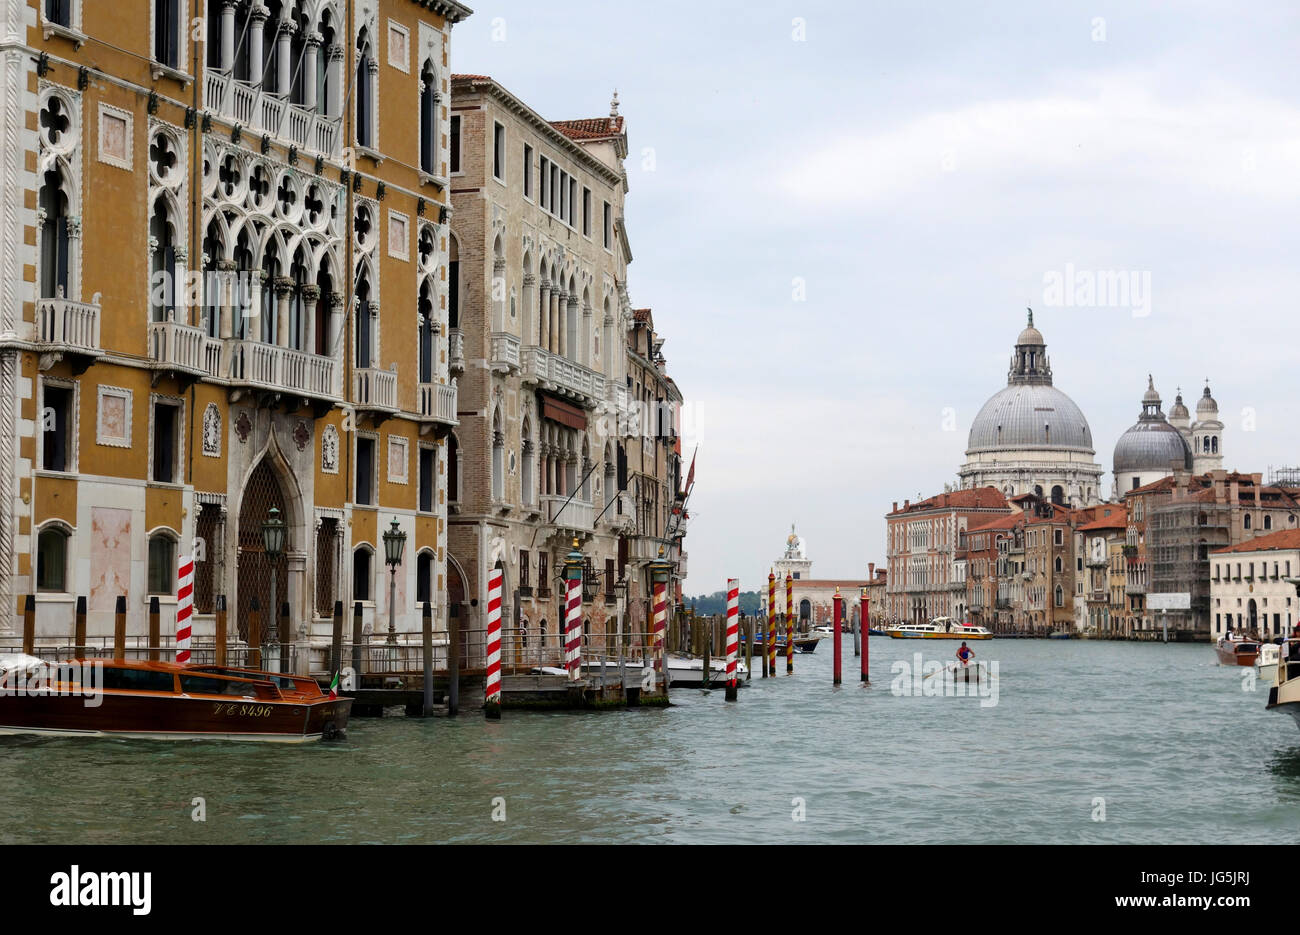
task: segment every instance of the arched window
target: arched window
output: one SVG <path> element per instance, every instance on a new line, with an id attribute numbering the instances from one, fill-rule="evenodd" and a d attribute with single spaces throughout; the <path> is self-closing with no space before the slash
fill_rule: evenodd
<path id="1" fill-rule="evenodd" d="M 1035 495 L 1040 498 L 1043 496 L 1043 489 L 1041 485 L 1034 485 L 1033 491 Z"/>
<path id="2" fill-rule="evenodd" d="M 42 298 L 52 298 L 69 295 L 69 264 L 70 242 L 68 224 L 68 197 L 64 189 L 62 175 L 57 166 L 44 174 L 44 180 L 39 195 L 39 204 L 44 214 L 41 229 L 41 270 L 40 285 Z"/>
<path id="3" fill-rule="evenodd" d="M 359 368 L 371 368 L 373 360 L 373 346 L 374 310 L 370 299 L 371 293 L 368 271 L 363 269 L 359 275 L 356 291 L 357 302 L 355 316 L 355 356 L 354 365 Z"/>
<path id="4" fill-rule="evenodd" d="M 1243 525 L 1244 529 L 1252 529 L 1252 519 L 1249 513 L 1243 516 Z"/>
<path id="5" fill-rule="evenodd" d="M 1272 518 L 1270 514 L 1266 514 L 1263 519 L 1263 526 L 1264 530 L 1272 530 Z"/>
<path id="6" fill-rule="evenodd" d="M 499 407 L 494 414 L 492 425 L 492 434 L 491 487 L 493 501 L 504 501 L 505 495 L 504 433 Z"/>
<path id="7" fill-rule="evenodd" d="M 249 227 L 244 227 L 239 233 L 233 255 L 236 275 L 234 280 L 236 293 L 233 303 L 232 326 L 234 337 L 244 340 L 251 339 L 251 315 L 243 313 L 245 309 L 250 309 L 255 298 L 248 283 L 254 268 L 254 260 L 251 235 Z"/>
<path id="8" fill-rule="evenodd" d="M 1051 503 L 1058 505 L 1064 505 L 1064 491 L 1061 485 L 1053 485 L 1051 493 Z"/>
<path id="9" fill-rule="evenodd" d="M 371 551 L 368 546 L 361 546 L 354 551 L 353 562 L 353 601 L 372 601 L 371 590 L 372 572 Z"/>
<path id="10" fill-rule="evenodd" d="M 1218 452 L 1218 439 L 1216 435 L 1211 438 L 1211 452 L 1217 454 Z"/>
<path id="11" fill-rule="evenodd" d="M 421 283 L 417 306 L 418 315 L 419 375 L 419 382 L 432 383 L 434 379 L 435 344 L 434 331 L 436 326 L 432 284 L 426 280 Z"/>
<path id="12" fill-rule="evenodd" d="M 280 337 L 278 333 L 278 315 L 276 286 L 281 274 L 282 267 L 276 244 L 273 239 L 267 246 L 262 267 L 261 305 L 260 309 L 261 325 L 260 340 L 268 344 L 277 344 Z"/>
<path id="13" fill-rule="evenodd" d="M 1055 593 L 1054 598 L 1056 607 L 1062 607 L 1064 602 L 1064 594 L 1063 589 L 1059 584 L 1055 589 Z"/>
<path id="14" fill-rule="evenodd" d="M 535 503 L 534 465 L 535 447 L 532 439 L 531 422 L 526 416 L 521 431 L 521 497 L 523 505 L 527 506 Z"/>
<path id="15" fill-rule="evenodd" d="M 60 526 L 51 526 L 42 530 L 38 537 L 37 562 L 37 590 L 43 592 L 67 592 L 67 548 L 70 537 L 68 531 Z"/>
<path id="16" fill-rule="evenodd" d="M 448 328 L 459 329 L 459 255 L 457 239 L 449 234 L 448 239 L 448 267 L 447 271 L 448 293 Z"/>
<path id="17" fill-rule="evenodd" d="M 170 595 L 174 593 L 176 584 L 175 559 L 175 539 L 167 533 L 158 532 L 148 538 L 148 594 Z"/>
<path id="18" fill-rule="evenodd" d="M 155 198 L 150 220 L 150 236 L 152 241 L 150 296 L 153 321 L 159 322 L 174 320 L 175 310 L 174 278 L 176 265 L 175 252 L 174 220 L 165 197 Z"/>
<path id="19" fill-rule="evenodd" d="M 425 602 L 432 602 L 433 560 L 433 554 L 427 550 L 419 553 L 417 560 L 416 593 L 416 600 L 420 610 Z"/>
<path id="20" fill-rule="evenodd" d="M 420 167 L 425 173 L 437 174 L 436 156 L 437 152 L 436 141 L 437 122 L 436 117 L 436 103 L 437 97 L 436 76 L 431 62 L 426 61 L 421 73 L 420 110 Z"/>
<path id="21" fill-rule="evenodd" d="M 354 90 L 356 109 L 355 115 L 357 144 L 366 148 L 375 146 L 374 109 L 374 94 L 377 65 L 368 28 L 363 28 L 358 36 L 357 45 L 357 66 Z"/>

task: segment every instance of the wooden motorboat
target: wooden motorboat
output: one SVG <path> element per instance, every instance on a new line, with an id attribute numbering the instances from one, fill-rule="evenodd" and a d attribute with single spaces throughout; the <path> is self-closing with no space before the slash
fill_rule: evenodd
<path id="1" fill-rule="evenodd" d="M 1219 663 L 1228 666 L 1254 666 L 1259 656 L 1259 645 L 1258 641 L 1220 638 L 1215 647 Z"/>
<path id="2" fill-rule="evenodd" d="M 158 739 L 215 739 L 297 743 L 341 736 L 345 732 L 353 699 L 326 695 L 313 678 L 214 665 L 182 665 L 160 662 L 89 659 L 52 663 L 26 657 L 26 662 L 3 669 L 3 685 L 0 689 L 0 734 L 26 734 Z"/>
<path id="3" fill-rule="evenodd" d="M 893 639 L 945 639 L 978 640 L 993 639 L 993 634 L 985 628 L 972 624 L 957 622 L 947 617 L 938 617 L 925 624 L 903 624 L 889 629 L 885 632 Z"/>

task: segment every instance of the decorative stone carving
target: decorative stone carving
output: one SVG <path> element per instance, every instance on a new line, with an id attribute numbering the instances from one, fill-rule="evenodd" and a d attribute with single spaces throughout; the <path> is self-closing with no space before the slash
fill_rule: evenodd
<path id="1" fill-rule="evenodd" d="M 241 410 L 235 420 L 234 425 L 235 432 L 241 444 L 246 443 L 252 428 L 251 421 L 246 410 Z"/>
<path id="2" fill-rule="evenodd" d="M 209 457 L 220 457 L 221 451 L 221 419 L 220 412 L 215 403 L 209 403 L 204 411 L 202 430 L 202 454 Z"/>
<path id="3" fill-rule="evenodd" d="M 338 474 L 339 438 L 336 427 L 332 425 L 326 425 L 321 434 L 321 470 L 326 473 Z"/>
<path id="4" fill-rule="evenodd" d="M 293 434 L 293 437 L 298 451 L 303 451 L 311 438 L 311 432 L 304 420 L 300 420 L 296 423 Z"/>

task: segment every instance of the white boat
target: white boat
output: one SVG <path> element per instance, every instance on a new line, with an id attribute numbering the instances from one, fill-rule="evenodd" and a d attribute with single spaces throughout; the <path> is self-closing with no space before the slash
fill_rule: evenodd
<path id="1" fill-rule="evenodd" d="M 1277 710 L 1290 714 L 1300 726 L 1300 640 L 1287 639 L 1279 647 L 1279 658 L 1276 668 L 1276 680 L 1274 685 L 1270 688 L 1266 710 Z"/>
<path id="2" fill-rule="evenodd" d="M 1256 663 L 1259 679 L 1267 684 L 1275 683 L 1277 679 L 1277 671 L 1281 647 L 1272 643 L 1261 643 Z"/>
<path id="3" fill-rule="evenodd" d="M 887 635 L 896 639 L 949 639 L 976 640 L 993 639 L 992 631 L 980 626 L 954 621 L 949 617 L 935 617 L 928 624 L 903 624 L 886 630 Z"/>
<path id="4" fill-rule="evenodd" d="M 667 661 L 670 686 L 687 687 L 703 687 L 704 680 L 703 658 L 672 654 L 668 654 Z M 720 658 L 711 656 L 708 679 L 709 686 L 722 686 L 726 680 L 726 656 Z M 737 659 L 737 679 L 743 681 L 748 673 L 743 659 Z"/>

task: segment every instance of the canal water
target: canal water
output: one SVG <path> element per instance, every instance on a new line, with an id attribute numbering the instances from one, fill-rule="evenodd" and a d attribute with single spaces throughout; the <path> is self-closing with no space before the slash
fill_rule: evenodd
<path id="1" fill-rule="evenodd" d="M 735 704 L 725 704 L 722 691 L 673 690 L 671 708 L 582 713 L 505 713 L 501 722 L 487 722 L 477 711 L 452 719 L 356 719 L 345 742 L 289 747 L 253 744 L 0 738 L 2 843 L 570 843 L 574 842 L 771 843 L 1293 843 L 1300 839 L 1300 731 L 1289 716 L 1265 711 L 1266 685 L 1247 692 L 1242 671 L 1217 666 L 1211 646 L 999 639 L 973 644 L 980 659 L 998 663 L 986 697 L 916 696 L 911 673 L 893 674 L 894 663 L 951 659 L 953 643 L 871 639 L 873 684 L 861 686 L 849 636 L 844 637 L 845 684 L 833 690 L 829 640 L 812 655 L 797 655 L 795 677 L 754 678 Z M 205 821 L 193 820 L 202 798 Z"/>

